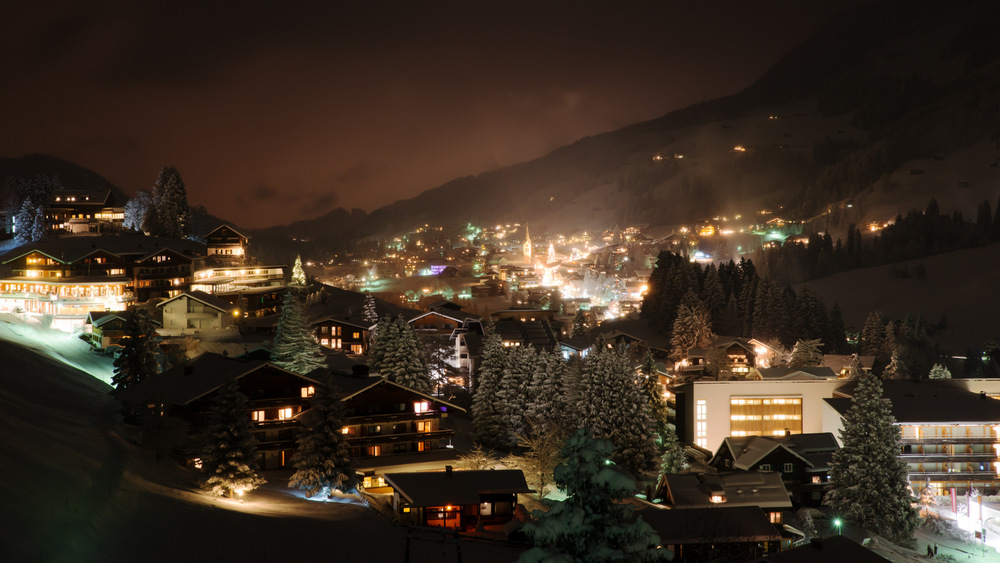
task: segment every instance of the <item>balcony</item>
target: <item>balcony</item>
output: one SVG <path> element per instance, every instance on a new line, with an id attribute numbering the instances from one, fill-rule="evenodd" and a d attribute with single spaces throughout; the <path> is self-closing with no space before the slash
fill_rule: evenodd
<path id="1" fill-rule="evenodd" d="M 1000 476 L 994 471 L 953 472 L 941 471 L 933 471 L 929 472 L 908 472 L 908 475 L 911 480 L 928 478 L 938 481 L 971 481 L 975 480 L 992 481 L 1000 480 Z"/>
<path id="2" fill-rule="evenodd" d="M 925 437 L 916 439 L 910 438 L 905 438 L 900 440 L 900 445 L 930 445 L 953 444 L 960 444 L 964 445 L 971 444 L 999 444 L 998 439 L 994 437 Z"/>
<path id="3" fill-rule="evenodd" d="M 428 432 L 418 432 L 371 434 L 363 435 L 347 435 L 349 443 L 353 446 L 360 445 L 369 445 L 389 443 L 400 441 L 405 442 L 445 438 L 453 435 L 454 431 L 450 429 L 446 429 Z"/>
<path id="4" fill-rule="evenodd" d="M 902 454 L 897 457 L 909 463 L 946 463 L 950 462 L 959 463 L 980 463 L 978 462 L 990 463 L 1000 461 L 995 453 L 957 453 L 953 454 L 945 453 L 922 453 Z"/>

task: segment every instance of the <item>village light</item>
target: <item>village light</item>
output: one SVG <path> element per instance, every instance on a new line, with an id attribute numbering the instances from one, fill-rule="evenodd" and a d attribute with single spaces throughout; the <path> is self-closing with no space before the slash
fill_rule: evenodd
<path id="1" fill-rule="evenodd" d="M 841 535 L 841 528 L 843 523 L 840 517 L 837 518 L 833 518 L 835 519 L 832 521 L 833 526 L 837 529 L 838 533 L 838 536 Z"/>

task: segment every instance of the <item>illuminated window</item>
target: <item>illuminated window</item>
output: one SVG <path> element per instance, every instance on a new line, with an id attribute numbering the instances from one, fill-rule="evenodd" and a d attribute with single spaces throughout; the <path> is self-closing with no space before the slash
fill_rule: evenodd
<path id="1" fill-rule="evenodd" d="M 821 477 L 819 476 L 813 476 L 812 478 L 812 482 L 813 484 L 817 484 L 821 483 Z"/>
<path id="2" fill-rule="evenodd" d="M 349 431 L 351 430 L 350 428 L 345 426 L 346 427 L 342 427 L 341 431 L 343 435 L 348 435 L 352 432 Z"/>
<path id="3" fill-rule="evenodd" d="M 288 408 L 279 409 L 278 414 L 278 418 L 281 420 L 285 420 L 293 417 L 293 409 L 290 407 Z"/>
<path id="4" fill-rule="evenodd" d="M 428 401 L 421 402 L 414 402 L 413 404 L 415 413 L 422 413 L 430 411 L 430 405 Z"/>
<path id="5" fill-rule="evenodd" d="M 707 400 L 698 400 L 696 403 L 696 428 L 695 443 L 701 447 L 707 447 Z"/>
<path id="6" fill-rule="evenodd" d="M 802 400 L 798 397 L 756 397 L 752 398 L 730 398 L 730 436 L 783 436 L 786 432 L 797 434 L 802 433 Z"/>
<path id="7" fill-rule="evenodd" d="M 769 512 L 770 522 L 773 524 L 783 524 L 782 514 L 781 512 Z"/>
<path id="8" fill-rule="evenodd" d="M 315 386 L 309 386 L 307 387 L 301 387 L 301 397 L 305 398 L 312 397 L 315 392 Z"/>
<path id="9" fill-rule="evenodd" d="M 715 503 L 721 503 L 725 502 L 725 497 L 721 495 L 712 495 L 710 498 L 710 502 Z"/>
<path id="10" fill-rule="evenodd" d="M 257 411 L 252 411 L 251 416 L 252 420 L 255 421 L 261 421 L 265 420 L 265 411 L 261 410 L 255 410 Z"/>
<path id="11" fill-rule="evenodd" d="M 367 451 L 369 456 L 380 456 L 382 451 L 381 446 L 375 445 L 373 446 L 369 446 Z"/>

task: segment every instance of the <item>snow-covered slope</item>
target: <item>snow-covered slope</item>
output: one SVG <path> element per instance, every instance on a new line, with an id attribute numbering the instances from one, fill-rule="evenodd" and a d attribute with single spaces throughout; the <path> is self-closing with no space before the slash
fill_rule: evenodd
<path id="1" fill-rule="evenodd" d="M 242 502 L 211 497 L 198 493 L 195 474 L 169 461 L 156 461 L 150 451 L 142 450 L 120 436 L 134 433 L 122 424 L 116 402 L 108 396 L 109 385 L 71 365 L 88 366 L 92 353 L 69 346 L 62 349 L 25 336 L 29 329 L 6 318 L 0 331 L 0 561 L 86 562 L 225 561 L 400 561 L 405 554 L 407 531 L 351 497 L 328 503 L 309 502 L 285 488 L 289 472 L 266 473 L 271 482 Z M 458 546 L 418 537 L 410 540 L 411 561 L 458 561 Z M 462 542 L 461 554 L 465 561 L 513 561 L 519 552 L 494 543 Z"/>

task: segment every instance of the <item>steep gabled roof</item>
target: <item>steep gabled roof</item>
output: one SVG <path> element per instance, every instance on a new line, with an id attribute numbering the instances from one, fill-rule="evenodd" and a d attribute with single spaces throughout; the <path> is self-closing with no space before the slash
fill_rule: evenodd
<path id="1" fill-rule="evenodd" d="M 753 506 L 716 506 L 709 508 L 666 509 L 648 508 L 636 512 L 659 534 L 662 545 L 675 545 L 717 543 L 738 543 L 781 540 L 781 535 L 761 508 Z"/>
<path id="2" fill-rule="evenodd" d="M 206 238 L 214 233 L 220 229 L 227 228 L 245 239 L 248 239 L 248 237 L 230 225 L 224 224 L 219 226 L 205 234 L 203 238 Z"/>
<path id="3" fill-rule="evenodd" d="M 446 471 L 404 473 L 388 473 L 383 476 L 397 493 L 411 505 L 419 507 L 480 504 L 480 495 L 493 494 L 525 494 L 535 492 L 527 486 L 522 470 L 478 470 L 460 471 L 450 470 Z"/>
<path id="4" fill-rule="evenodd" d="M 409 392 L 427 399 L 432 402 L 437 403 L 458 411 L 465 412 L 463 408 L 443 400 L 402 385 L 380 376 L 359 377 L 339 375 L 333 375 L 331 380 L 333 384 L 339 392 L 343 393 L 341 400 L 346 401 L 369 390 L 381 385 L 395 387 Z"/>
<path id="5" fill-rule="evenodd" d="M 157 307 L 162 307 L 171 302 L 185 298 L 194 300 L 200 302 L 221 312 L 227 313 L 235 309 L 235 306 L 227 301 L 216 296 L 202 291 L 189 291 L 156 304 Z"/>
<path id="6" fill-rule="evenodd" d="M 807 367 L 799 368 L 777 367 L 770 367 L 768 368 L 753 368 L 759 373 L 763 380 L 803 380 L 826 379 L 835 379 L 838 377 L 830 367 Z"/>
<path id="7" fill-rule="evenodd" d="M 776 440 L 761 436 L 750 436 L 746 437 L 728 437 L 724 439 L 723 446 L 728 449 L 733 459 L 733 468 L 741 470 L 748 470 L 776 450 L 781 449 L 800 459 L 808 466 L 813 465 L 810 461 L 795 451 Z"/>
<path id="8" fill-rule="evenodd" d="M 664 494 L 657 495 L 669 500 L 673 508 L 705 508 L 723 505 L 730 506 L 758 506 L 762 508 L 791 508 L 791 502 L 780 473 L 775 472 L 739 471 L 702 474 L 666 474 L 661 489 Z M 712 503 L 711 498 L 716 495 L 724 497 L 725 503 Z"/>
<path id="9" fill-rule="evenodd" d="M 209 353 L 205 353 L 185 364 L 148 378 L 136 385 L 115 395 L 122 400 L 138 404 L 151 403 L 161 403 L 173 405 L 186 405 L 215 391 L 232 379 L 239 379 L 258 370 L 266 368 L 281 371 L 317 384 L 318 380 L 288 371 L 261 360 L 240 360 Z"/>

